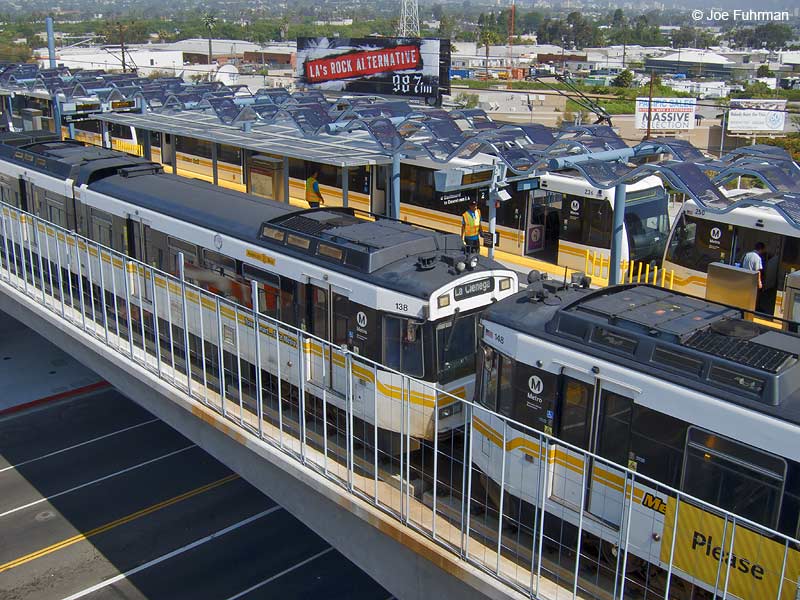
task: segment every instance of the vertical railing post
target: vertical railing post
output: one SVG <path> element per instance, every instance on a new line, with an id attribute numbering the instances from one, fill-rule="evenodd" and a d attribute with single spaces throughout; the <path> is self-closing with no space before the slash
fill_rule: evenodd
<path id="1" fill-rule="evenodd" d="M 470 406 L 470 411 L 469 436 L 469 460 L 467 466 L 467 487 L 465 495 L 466 497 L 466 519 L 463 529 L 464 541 L 463 545 L 464 551 L 464 558 L 469 562 L 469 545 L 471 521 L 472 474 L 473 470 L 472 466 L 473 462 L 474 442 L 474 407 Z"/>
<path id="2" fill-rule="evenodd" d="M 276 338 L 277 376 L 277 398 L 278 410 L 279 432 L 279 448 L 284 449 L 283 436 L 284 431 L 283 428 L 282 392 L 282 365 L 281 352 L 280 331 L 279 322 L 274 322 Z"/>
<path id="3" fill-rule="evenodd" d="M 506 463 L 507 441 L 507 422 L 504 418 L 503 425 L 502 443 L 500 453 L 502 462 L 501 467 L 500 494 L 498 514 L 497 542 L 496 547 L 497 556 L 496 559 L 496 574 L 500 577 L 500 569 L 502 542 L 502 537 L 504 514 L 504 507 Z"/>
<path id="4" fill-rule="evenodd" d="M 536 572 L 536 584 L 534 597 L 538 597 L 541 578 L 543 550 L 546 510 L 546 501 L 550 483 L 550 468 L 549 464 L 550 446 L 550 442 L 549 438 L 545 438 L 541 459 L 544 464 L 544 480 L 543 478 L 540 499 L 541 501 L 539 510 L 541 515 L 537 544 L 537 552 L 538 558 Z"/>
<path id="5" fill-rule="evenodd" d="M 411 381 L 410 377 L 404 376 L 406 383 L 405 390 L 407 397 L 404 401 L 407 407 L 406 414 L 406 442 L 405 451 L 406 449 L 405 472 L 406 486 L 405 490 L 406 502 L 406 523 L 411 522 L 410 507 L 411 509 L 410 500 L 411 499 L 410 492 L 411 484 L 410 480 L 411 444 L 411 411 L 412 407 L 411 403 L 412 391 Z"/>
<path id="6" fill-rule="evenodd" d="M 14 267 L 14 274 L 17 279 L 19 279 L 19 267 L 17 263 L 16 242 L 16 234 L 15 234 L 13 225 L 10 221 L 8 227 L 10 233 L 11 241 L 11 254 Z M 16 215 L 18 221 L 21 216 L 18 210 L 13 213 Z M 19 288 L 18 283 L 13 287 Z M 9 220 L 11 220 L 10 213 L 9 215 Z M 21 243 L 20 248 L 21 250 Z"/>
<path id="7" fill-rule="evenodd" d="M 460 550 L 462 554 L 462 558 L 466 558 L 465 531 L 466 515 L 469 509 L 470 497 L 470 492 L 468 488 L 468 478 L 471 471 L 471 450 L 472 428 L 472 405 L 464 402 L 463 412 L 464 416 L 464 437 L 462 461 L 462 488 L 460 518 L 460 526 L 461 539 Z"/>
<path id="8" fill-rule="evenodd" d="M 241 366 L 242 361 L 241 356 L 240 334 L 239 327 L 239 314 L 238 304 L 233 304 L 234 311 L 236 360 L 236 365 L 239 405 L 239 421 L 242 426 L 244 423 L 243 392 Z"/>
<path id="9" fill-rule="evenodd" d="M 258 429 L 259 438 L 263 438 L 263 407 L 262 374 L 259 323 L 259 305 L 258 282 L 254 280 L 251 283 L 251 293 L 253 310 L 254 330 L 254 350 L 256 373 L 255 372 L 257 391 L 256 397 L 257 407 Z M 202 316 L 202 298 L 201 300 L 201 318 Z"/>
<path id="10" fill-rule="evenodd" d="M 378 369 L 374 362 L 372 366 L 373 376 L 373 415 L 374 419 L 373 436 L 373 454 L 374 470 L 373 474 L 374 482 L 374 499 L 376 506 L 379 504 L 379 451 L 378 446 L 379 436 L 378 395 L 379 391 L 378 384 Z"/>
<path id="11" fill-rule="evenodd" d="M 220 299 L 217 295 L 215 298 L 216 309 L 217 327 L 218 342 L 217 346 L 218 352 L 218 380 L 221 409 L 223 417 L 227 417 L 226 405 L 226 392 L 223 343 L 223 331 Z"/>
<path id="12" fill-rule="evenodd" d="M 305 405 L 305 392 L 306 372 L 305 349 L 306 341 L 301 331 L 298 337 L 298 407 L 300 412 L 299 418 L 300 452 L 302 464 L 306 464 L 306 428 Z"/>
<path id="13" fill-rule="evenodd" d="M 580 563 L 582 544 L 583 523 L 586 510 L 586 495 L 589 482 L 589 457 L 584 454 L 582 479 L 581 500 L 580 504 L 575 563 L 573 586 L 573 598 L 577 598 L 577 594 L 579 575 Z"/>
<path id="14" fill-rule="evenodd" d="M 665 598 L 669 598 L 675 550 L 680 504 L 680 498 L 679 495 L 676 499 L 674 519 L 671 541 L 669 561 L 665 585 Z M 633 489 L 631 495 L 633 498 Z M 781 598 L 779 594 L 777 598 Z"/>
<path id="15" fill-rule="evenodd" d="M 161 353 L 160 340 L 160 329 L 158 313 L 157 290 L 155 273 L 155 269 L 151 268 L 150 272 L 152 296 L 154 331 L 156 358 L 156 362 L 157 372 L 160 380 L 162 377 Z"/>
<path id="16" fill-rule="evenodd" d="M 65 295 L 63 283 L 64 277 L 63 268 L 61 258 L 61 247 L 59 239 L 59 230 L 55 229 L 56 252 L 57 256 L 58 279 L 59 289 L 59 294 L 61 302 L 61 313 L 62 319 L 66 319 L 65 299 Z"/>
<path id="17" fill-rule="evenodd" d="M 203 303 L 204 299 L 202 292 L 198 291 L 198 305 L 199 325 L 201 360 L 201 370 L 203 390 L 203 400 L 205 404 L 209 405 L 208 396 L 208 385 L 206 369 L 207 362 L 206 361 L 205 338 L 204 311 L 204 307 Z M 154 295 L 155 299 L 155 288 L 153 285 Z M 154 304 L 154 314 L 155 312 L 155 302 Z"/>
<path id="18" fill-rule="evenodd" d="M 22 265 L 22 270 L 23 288 L 25 295 L 28 295 L 27 268 L 25 253 L 25 237 L 23 231 L 24 222 L 26 217 L 24 213 L 20 212 L 17 219 L 19 235 L 20 256 Z"/>
<path id="19" fill-rule="evenodd" d="M 353 441 L 352 412 L 353 408 L 352 403 L 352 356 L 349 352 L 345 352 L 345 356 L 346 396 L 345 400 L 346 406 L 346 442 L 347 464 L 347 481 L 349 491 L 353 492 L 353 478 L 352 463 Z"/>
<path id="20" fill-rule="evenodd" d="M 433 452 L 433 481 L 432 504 L 432 535 L 434 540 L 436 540 L 437 495 L 438 473 L 438 454 L 439 450 L 438 446 L 439 412 L 439 389 L 434 389 L 434 402 L 433 413 L 434 417 L 433 440 L 434 445 Z"/>
<path id="21" fill-rule="evenodd" d="M 143 263 L 134 263 L 136 274 L 136 282 L 138 286 L 140 331 L 142 339 L 143 360 L 146 367 L 148 363 L 148 355 L 146 347 L 145 314 L 145 308 L 143 303 L 145 298 L 145 293 L 147 281 L 145 279 L 147 266 Z"/>
<path id="22" fill-rule="evenodd" d="M 85 332 L 86 326 L 86 316 L 84 292 L 83 283 L 83 279 L 79 241 L 78 235 L 73 233 L 73 237 L 75 244 L 76 259 L 78 274 L 77 273 L 78 281 L 78 289 L 80 297 L 80 304 L 82 328 Z"/>
<path id="23" fill-rule="evenodd" d="M 110 254 L 112 282 L 112 293 L 114 309 L 115 333 L 117 338 L 116 342 L 117 348 L 119 348 L 120 338 L 119 314 L 118 299 L 116 287 L 116 279 L 117 279 L 115 271 L 114 260 L 115 255 L 113 251 Z"/>
<path id="24" fill-rule="evenodd" d="M 179 274 L 181 287 L 182 305 L 183 332 L 185 356 L 185 365 L 187 381 L 188 396 L 192 396 L 192 383 L 191 362 L 189 342 L 188 319 L 188 302 L 184 268 L 185 266 L 183 252 L 178 252 L 178 260 Z M 237 324 L 237 334 L 238 332 L 238 322 Z M 238 343 L 238 335 L 237 337 L 237 345 Z"/>
<path id="25" fill-rule="evenodd" d="M 322 419 L 323 445 L 323 472 L 328 477 L 328 447 L 327 404 L 328 376 L 327 372 L 328 366 L 326 360 L 328 353 L 325 343 L 322 346 L 322 403 L 323 415 Z"/>
<path id="26" fill-rule="evenodd" d="M 715 580 L 713 594 L 716 599 L 718 591 L 720 577 L 721 573 L 723 556 L 720 556 L 717 567 L 717 571 Z M 726 512 L 723 531 L 722 540 L 727 540 L 728 520 L 728 515 Z M 720 545 L 721 547 L 722 542 L 721 540 Z"/>
<path id="27" fill-rule="evenodd" d="M 728 589 L 730 577 L 731 563 L 730 557 L 734 557 L 734 547 L 736 531 L 736 520 L 734 515 L 732 522 L 732 532 L 729 546 L 728 559 L 724 561 L 727 562 L 725 579 L 722 599 L 725 600 L 727 599 Z"/>
<path id="28" fill-rule="evenodd" d="M 5 266 L 7 273 L 7 281 L 11 283 L 11 254 L 9 248 L 9 242 L 6 222 L 6 218 L 8 210 L 5 206 L 3 206 L 1 215 L 4 246 L 5 252 Z"/>
<path id="29" fill-rule="evenodd" d="M 540 523 L 538 504 L 543 500 L 543 491 L 542 481 L 545 474 L 544 465 L 544 458 L 542 452 L 545 440 L 539 435 L 537 447 L 538 461 L 537 495 L 534 504 L 534 519 L 531 540 L 531 557 L 530 570 L 531 578 L 529 586 L 529 592 L 533 597 L 535 585 L 535 570 L 537 558 L 535 543 L 539 528 L 543 526 L 543 518 Z"/>
<path id="30" fill-rule="evenodd" d="M 96 322 L 97 324 L 94 294 L 93 272 L 92 268 L 91 243 L 87 239 L 86 244 L 87 270 L 87 279 L 89 287 L 89 296 L 91 307 L 92 329 L 92 333 L 93 337 L 96 337 Z"/>
<path id="31" fill-rule="evenodd" d="M 174 331 L 172 316 L 172 294 L 170 288 L 170 277 L 166 275 L 165 279 L 166 287 L 165 285 L 167 300 L 167 312 L 169 331 L 170 362 L 171 364 L 171 376 L 173 384 L 175 384 L 176 367 L 175 358 Z M 222 343 L 220 336 L 220 344 Z"/>
<path id="32" fill-rule="evenodd" d="M 130 264 L 128 258 L 123 258 L 124 276 L 125 298 L 127 328 L 127 332 L 129 344 L 129 350 L 131 359 L 134 360 L 134 346 L 132 328 L 132 323 L 129 274 L 130 270 Z"/>
<path id="33" fill-rule="evenodd" d="M 625 598 L 625 585 L 626 581 L 625 574 L 627 571 L 627 567 L 628 551 L 630 539 L 630 530 L 633 508 L 633 501 L 635 490 L 635 472 L 631 472 L 631 499 L 628 503 L 628 511 L 627 518 L 625 522 L 625 544 L 623 550 L 623 555 L 622 570 L 621 574 L 622 578 L 622 582 L 619 593 L 619 598 Z"/>
<path id="34" fill-rule="evenodd" d="M 37 253 L 42 300 L 42 304 L 46 306 L 46 289 L 44 277 L 41 238 L 39 228 L 39 220 L 35 215 L 33 218 L 34 233 L 36 240 Z"/>
<path id="35" fill-rule="evenodd" d="M 779 580 L 779 584 L 776 596 L 776 600 L 782 600 L 782 591 L 786 574 L 786 567 L 788 558 L 789 546 L 789 542 L 788 537 L 785 542 L 785 546 L 780 578 Z"/>
<path id="36" fill-rule="evenodd" d="M 50 248 L 50 243 L 48 227 L 48 223 L 46 221 L 44 226 L 45 230 L 46 248 L 47 256 L 46 254 L 48 269 L 48 279 L 50 291 L 50 295 L 54 302 L 55 299 L 55 290 L 53 282 L 52 264 Z M 55 310 L 55 307 L 52 308 Z"/>

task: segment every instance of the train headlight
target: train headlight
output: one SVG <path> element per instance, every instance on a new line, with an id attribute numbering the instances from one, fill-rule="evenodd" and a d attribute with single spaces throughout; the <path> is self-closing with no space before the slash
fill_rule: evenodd
<path id="1" fill-rule="evenodd" d="M 439 409 L 438 413 L 439 419 L 447 418 L 453 416 L 462 412 L 463 408 L 461 402 L 455 402 Z"/>
<path id="2" fill-rule="evenodd" d="M 455 264 L 455 268 L 457 272 L 458 273 L 462 273 L 466 268 L 466 263 L 463 261 L 459 261 Z"/>
<path id="3" fill-rule="evenodd" d="M 439 296 L 437 300 L 438 309 L 439 308 L 444 308 L 450 305 L 450 298 L 449 294 L 444 294 L 446 295 Z"/>
<path id="4" fill-rule="evenodd" d="M 474 269 L 477 266 L 478 262 L 478 256 L 474 255 L 473 256 L 469 258 L 468 265 L 470 269 Z"/>
<path id="5" fill-rule="evenodd" d="M 511 285 L 511 278 L 501 278 L 499 281 L 499 287 L 500 291 L 504 291 L 510 289 Z"/>

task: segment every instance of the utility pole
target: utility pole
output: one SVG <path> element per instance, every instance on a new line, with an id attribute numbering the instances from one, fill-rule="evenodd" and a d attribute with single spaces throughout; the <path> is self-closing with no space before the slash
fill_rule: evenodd
<path id="1" fill-rule="evenodd" d="M 125 44 L 124 27 L 121 22 L 117 22 L 118 29 L 120 38 L 122 71 L 124 74 L 126 71 L 126 53 Z"/>
<path id="2" fill-rule="evenodd" d="M 513 56 L 513 42 L 515 23 L 515 0 L 511 7 L 509 17 L 509 31 L 508 42 L 509 62 L 507 74 L 507 88 L 512 90 Z"/>
<path id="3" fill-rule="evenodd" d="M 651 69 L 651 75 L 649 85 L 648 112 L 647 130 L 645 139 L 649 140 L 651 137 L 651 125 L 652 109 L 653 91 L 655 75 L 655 71 Z"/>

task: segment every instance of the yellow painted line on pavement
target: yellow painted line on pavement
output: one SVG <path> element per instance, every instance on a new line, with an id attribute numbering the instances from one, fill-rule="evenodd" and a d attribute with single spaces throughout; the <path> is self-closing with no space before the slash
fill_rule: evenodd
<path id="1" fill-rule="evenodd" d="M 235 473 L 225 477 L 155 504 L 95 528 L 85 533 L 81 533 L 41 549 L 0 565 L 0 573 L 22 565 L 113 529 L 198 495 L 226 484 L 239 478 Z"/>

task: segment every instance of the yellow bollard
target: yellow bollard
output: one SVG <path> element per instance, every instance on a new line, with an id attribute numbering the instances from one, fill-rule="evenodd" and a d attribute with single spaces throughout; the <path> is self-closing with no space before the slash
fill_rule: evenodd
<path id="1" fill-rule="evenodd" d="M 640 283 L 641 279 L 643 264 L 644 263 L 640 262 L 638 264 L 638 269 L 637 274 L 636 283 Z"/>
<path id="2" fill-rule="evenodd" d="M 674 270 L 671 270 L 670 275 L 670 285 L 669 289 L 672 290 L 673 290 L 674 284 Z"/>
<path id="3" fill-rule="evenodd" d="M 666 269 L 664 268 L 662 268 L 661 275 L 661 286 L 662 288 L 665 287 L 665 283 Z"/>
<path id="4" fill-rule="evenodd" d="M 653 285 L 657 285 L 658 269 L 658 267 L 654 265 L 653 276 Z"/>
<path id="5" fill-rule="evenodd" d="M 585 254 L 585 267 L 584 271 L 589 275 L 590 275 L 589 264 L 590 266 L 590 253 L 589 249 L 586 249 Z"/>
<path id="6" fill-rule="evenodd" d="M 632 284 L 633 278 L 633 271 L 635 266 L 635 262 L 631 261 L 630 266 L 628 273 L 628 282 Z"/>
<path id="7" fill-rule="evenodd" d="M 649 262 L 646 266 L 645 271 L 645 279 L 644 283 L 649 283 L 650 266 Z"/>

